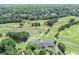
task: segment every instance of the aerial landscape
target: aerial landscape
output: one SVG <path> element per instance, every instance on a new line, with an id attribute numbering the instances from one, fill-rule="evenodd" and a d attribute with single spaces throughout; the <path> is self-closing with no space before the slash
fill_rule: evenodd
<path id="1" fill-rule="evenodd" d="M 0 55 L 79 55 L 79 5 L 77 4 L 0 4 Z"/>

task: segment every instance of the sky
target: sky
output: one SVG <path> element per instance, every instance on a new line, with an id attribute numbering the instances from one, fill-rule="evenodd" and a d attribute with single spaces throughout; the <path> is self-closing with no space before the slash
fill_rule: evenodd
<path id="1" fill-rule="evenodd" d="M 0 4 L 79 4 L 79 0 L 0 0 Z"/>

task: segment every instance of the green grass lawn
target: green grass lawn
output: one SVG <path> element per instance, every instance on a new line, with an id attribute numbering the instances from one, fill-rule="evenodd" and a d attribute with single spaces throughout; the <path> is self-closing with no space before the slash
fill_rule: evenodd
<path id="1" fill-rule="evenodd" d="M 65 30 L 60 33 L 60 41 L 64 43 L 66 47 L 66 53 L 69 53 L 73 52 L 71 53 L 79 54 L 79 25 L 74 25 L 68 29 Z"/>
<path id="2" fill-rule="evenodd" d="M 74 25 L 72 26 L 68 29 L 65 30 L 61 32 L 59 38 L 62 43 L 65 44 L 66 48 L 66 54 L 72 53 L 77 54 L 79 54 L 79 25 Z M 57 29 L 61 26 L 68 23 L 68 21 L 72 18 L 74 18 L 78 20 L 78 17 L 74 16 L 67 16 L 69 17 L 60 18 L 58 22 L 52 27 L 50 32 L 43 38 L 46 39 L 51 40 L 55 39 L 54 36 L 57 32 Z"/>
<path id="3" fill-rule="evenodd" d="M 46 20 L 40 20 L 36 21 L 39 22 L 43 25 L 42 26 L 36 27 L 30 26 L 28 23 L 28 21 L 25 21 L 25 23 L 23 27 L 24 28 L 18 28 L 19 24 L 17 23 L 12 23 L 4 24 L 0 24 L 0 33 L 4 34 L 3 35 L 3 37 L 0 37 L 0 42 L 1 40 L 6 38 L 6 33 L 9 31 L 26 31 L 30 33 L 30 36 L 28 40 L 31 41 L 29 40 L 34 40 L 39 38 L 40 36 L 41 38 L 41 34 L 44 34 L 46 30 L 46 28 L 50 28 L 51 30 L 48 34 L 42 37 L 42 39 L 47 40 L 54 40 L 55 39 L 54 36 L 58 31 L 58 28 L 63 25 L 67 23 L 68 23 L 68 21 L 72 18 L 76 18 L 78 21 L 78 17 L 74 16 L 69 16 L 67 17 L 59 18 L 58 22 L 55 23 L 54 26 L 50 27 L 46 26 L 43 26 L 44 22 L 48 21 Z M 59 39 L 64 45 L 65 43 L 66 48 L 66 52 L 67 54 L 72 53 L 74 53 L 79 54 L 79 25 L 74 25 L 72 26 L 68 29 L 66 29 L 60 33 Z M 23 43 L 16 44 L 16 48 L 18 49 L 19 48 L 24 48 L 25 50 L 26 44 L 22 42 Z M 32 23 L 33 22 L 37 22 L 35 21 L 29 21 Z"/>
<path id="4" fill-rule="evenodd" d="M 23 41 L 22 43 L 20 43 L 16 44 L 16 48 L 19 49 L 17 48 L 21 48 L 25 49 L 26 45 Z"/>

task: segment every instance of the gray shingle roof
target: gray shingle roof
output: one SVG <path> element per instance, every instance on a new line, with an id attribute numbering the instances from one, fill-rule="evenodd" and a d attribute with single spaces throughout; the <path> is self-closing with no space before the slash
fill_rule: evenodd
<path id="1" fill-rule="evenodd" d="M 53 46 L 53 42 L 49 40 L 48 41 L 38 40 L 34 40 L 36 41 L 31 41 L 27 44 L 29 45 L 36 44 L 38 48 L 45 48 Z"/>

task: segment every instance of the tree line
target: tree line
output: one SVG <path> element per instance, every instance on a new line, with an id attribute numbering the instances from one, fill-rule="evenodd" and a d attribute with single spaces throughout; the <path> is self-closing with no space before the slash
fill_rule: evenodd
<path id="1" fill-rule="evenodd" d="M 7 23 L 12 23 L 21 22 L 23 20 L 51 20 L 51 19 L 64 17 L 72 15 L 73 16 L 79 16 L 79 11 L 78 13 L 79 7 L 70 7 L 72 8 L 64 7 L 47 7 L 41 8 L 43 7 L 37 8 L 22 8 L 24 7 L 18 8 L 19 7 L 15 8 L 10 7 L 8 8 L 0 8 L 0 24 Z"/>

